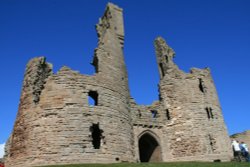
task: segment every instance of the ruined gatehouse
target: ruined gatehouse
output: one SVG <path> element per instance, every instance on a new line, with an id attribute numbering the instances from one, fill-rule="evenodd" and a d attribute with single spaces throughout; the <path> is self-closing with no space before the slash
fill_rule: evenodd
<path id="1" fill-rule="evenodd" d="M 95 74 L 91 76 L 81 74 L 65 66 L 60 69 L 55 75 L 52 71 L 52 65 L 46 61 L 44 57 L 38 57 L 29 61 L 26 68 L 18 112 L 13 131 L 6 145 L 5 163 L 7 167 L 25 167 L 42 165 L 59 164 L 94 163 L 144 162 L 196 161 L 229 161 L 232 155 L 229 138 L 222 114 L 216 90 L 209 69 L 202 69 L 192 68 L 189 73 L 182 72 L 173 61 L 175 54 L 174 50 L 168 46 L 163 38 L 159 37 L 154 42 L 160 78 L 159 87 L 159 99 L 149 106 L 137 105 L 130 95 L 127 72 L 124 60 L 123 50 L 124 44 L 123 10 L 117 6 L 109 3 L 102 18 L 96 26 L 98 38 L 98 45 L 95 51 L 92 64 L 95 68 Z M 94 103 L 89 103 L 89 99 L 93 99 Z"/>

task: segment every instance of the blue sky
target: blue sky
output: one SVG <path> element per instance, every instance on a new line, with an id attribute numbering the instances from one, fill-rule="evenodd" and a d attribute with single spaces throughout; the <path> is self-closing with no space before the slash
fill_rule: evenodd
<path id="1" fill-rule="evenodd" d="M 120 0 L 111 1 L 124 9 L 125 29 L 125 59 L 128 71 L 131 94 L 139 104 L 149 104 L 158 99 L 157 85 L 159 81 L 159 77 L 153 44 L 153 40 L 158 36 L 162 36 L 175 51 L 176 55 L 175 61 L 181 69 L 188 72 L 191 67 L 205 68 L 210 67 L 216 86 L 225 120 L 230 134 L 250 129 L 250 88 L 250 0 L 244 0 L 149 0 L 140 0 L 134 1 Z M 108 1 L 103 0 L 0 0 L 0 64 L 1 68 L 0 73 L 1 78 L 0 87 L 0 116 L 1 120 L 0 129 L 0 144 L 6 141 L 12 130 L 18 107 L 23 77 L 26 63 L 32 58 L 38 56 L 46 56 L 48 61 L 54 64 L 54 72 L 57 72 L 64 64 L 84 74 L 93 74 L 94 70 L 91 64 L 94 49 L 97 45 L 97 38 L 94 26 L 102 15 Z"/>

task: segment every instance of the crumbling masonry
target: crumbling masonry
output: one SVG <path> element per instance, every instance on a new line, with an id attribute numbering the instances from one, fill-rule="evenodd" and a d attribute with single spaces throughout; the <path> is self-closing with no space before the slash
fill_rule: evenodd
<path id="1" fill-rule="evenodd" d="M 216 91 L 209 69 L 202 69 L 192 68 L 189 74 L 180 70 L 173 60 L 175 53 L 161 37 L 156 38 L 155 45 L 158 66 L 160 74 L 159 93 L 159 99 L 150 106 L 137 105 L 131 97 L 128 86 L 128 77 L 123 55 L 124 28 L 123 23 L 122 9 L 115 5 L 109 3 L 104 15 L 96 26 L 98 38 L 98 45 L 95 51 L 92 64 L 95 68 L 96 72 L 93 76 L 83 75 L 67 67 L 63 67 L 54 75 L 52 71 L 52 65 L 46 62 L 44 57 L 33 58 L 27 65 L 24 78 L 19 108 L 14 128 L 6 147 L 5 161 L 6 167 L 24 167 L 54 164 L 138 162 L 199 161 L 229 161 L 232 155 L 230 143 Z M 94 102 L 89 102 L 90 98 Z"/>

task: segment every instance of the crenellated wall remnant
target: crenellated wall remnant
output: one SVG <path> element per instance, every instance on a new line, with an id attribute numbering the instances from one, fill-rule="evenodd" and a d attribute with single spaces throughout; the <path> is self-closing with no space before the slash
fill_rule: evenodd
<path id="1" fill-rule="evenodd" d="M 155 39 L 155 49 L 160 76 L 159 89 L 159 99 L 149 106 L 139 105 L 131 97 L 128 85 L 128 77 L 123 53 L 124 41 L 124 33 L 122 9 L 113 4 L 109 3 L 106 8 L 104 15 L 96 26 L 98 38 L 98 44 L 94 54 L 92 64 L 95 68 L 95 74 L 91 76 L 81 74 L 65 66 L 60 69 L 56 74 L 52 74 L 52 65 L 46 62 L 44 57 L 33 58 L 27 65 L 24 78 L 18 113 L 12 133 L 6 145 L 5 167 L 37 166 L 42 165 L 89 163 L 149 162 L 194 161 L 229 161 L 232 156 L 232 152 L 226 127 L 223 118 L 216 90 L 209 69 L 202 69 L 192 68 L 189 73 L 182 72 L 174 62 L 175 51 L 168 46 L 163 38 L 159 37 Z"/>

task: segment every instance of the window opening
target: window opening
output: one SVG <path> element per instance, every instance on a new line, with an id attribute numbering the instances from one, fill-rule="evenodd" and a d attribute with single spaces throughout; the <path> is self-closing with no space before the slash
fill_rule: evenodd
<path id="1" fill-rule="evenodd" d="M 99 128 L 99 123 L 95 124 L 92 124 L 92 126 L 90 128 L 92 138 L 92 142 L 94 149 L 100 149 L 101 142 L 102 136 L 103 131 Z"/>
<path id="2" fill-rule="evenodd" d="M 151 112 L 152 116 L 152 118 L 156 118 L 158 113 L 156 110 L 152 110 Z"/>
<path id="3" fill-rule="evenodd" d="M 206 107 L 206 110 L 208 119 L 210 119 L 210 115 L 208 107 Z"/>
<path id="4" fill-rule="evenodd" d="M 212 110 L 212 108 L 209 108 L 211 118 L 213 119 L 214 117 Z"/>
<path id="5" fill-rule="evenodd" d="M 200 77 L 199 80 L 199 88 L 202 93 L 206 93 L 206 88 L 204 82 Z"/>
<path id="6" fill-rule="evenodd" d="M 89 106 L 97 106 L 98 104 L 98 95 L 97 91 L 89 91 L 88 96 L 88 100 Z"/>
<path id="7" fill-rule="evenodd" d="M 161 63 L 159 64 L 161 71 L 162 77 L 166 76 L 165 75 L 163 67 L 163 64 Z"/>
<path id="8" fill-rule="evenodd" d="M 99 63 L 98 65 L 99 61 L 98 59 L 95 55 L 92 63 L 92 64 L 95 68 L 95 73 L 98 73 L 99 71 L 99 65 L 98 67 Z"/>
<path id="9" fill-rule="evenodd" d="M 166 63 L 168 63 L 169 62 L 167 54 L 165 57 L 166 59 Z"/>
<path id="10" fill-rule="evenodd" d="M 206 107 L 206 110 L 208 119 L 213 119 L 214 117 L 212 110 L 212 108 L 210 107 Z"/>
<path id="11" fill-rule="evenodd" d="M 167 120 L 170 120 L 171 119 L 170 114 L 168 109 L 166 109 L 166 116 Z"/>

